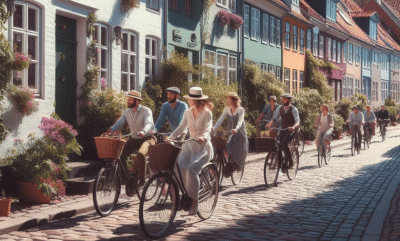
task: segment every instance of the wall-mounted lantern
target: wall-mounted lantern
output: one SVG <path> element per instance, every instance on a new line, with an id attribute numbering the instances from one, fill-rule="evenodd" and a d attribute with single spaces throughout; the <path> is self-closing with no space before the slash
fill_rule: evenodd
<path id="1" fill-rule="evenodd" d="M 122 39 L 122 28 L 120 26 L 116 26 L 115 28 L 114 26 L 114 36 L 116 40 L 116 44 L 119 45 L 121 45 Z"/>
<path id="2" fill-rule="evenodd" d="M 14 0 L 8 0 L 6 1 L 7 7 L 7 11 L 11 13 L 11 14 L 15 13 L 16 9 L 15 8 Z"/>

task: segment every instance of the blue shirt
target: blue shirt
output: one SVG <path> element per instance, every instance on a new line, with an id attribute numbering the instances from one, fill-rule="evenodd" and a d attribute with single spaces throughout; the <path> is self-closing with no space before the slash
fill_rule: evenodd
<path id="1" fill-rule="evenodd" d="M 151 110 L 150 108 L 139 105 L 139 106 L 136 112 L 133 112 L 132 108 L 125 109 L 122 115 L 111 128 L 112 133 L 113 132 L 117 131 L 127 122 L 129 126 L 131 133 L 135 133 L 144 132 L 144 134 L 148 134 L 154 127 L 154 124 Z"/>
<path id="2" fill-rule="evenodd" d="M 295 123 L 299 123 L 300 121 L 299 113 L 297 108 L 296 107 L 291 105 L 292 107 L 292 113 L 294 117 L 295 121 Z M 283 105 L 279 106 L 279 107 L 275 113 L 273 118 L 272 119 L 272 120 L 274 123 L 281 118 L 280 113 L 280 109 L 285 107 L 286 106 Z M 285 113 L 288 111 L 284 109 Z"/>
<path id="3" fill-rule="evenodd" d="M 170 103 L 166 102 L 162 104 L 160 114 L 156 122 L 155 127 L 155 132 L 156 132 L 160 131 L 165 122 L 165 118 L 167 118 L 171 128 L 171 131 L 173 131 L 178 127 L 182 120 L 185 112 L 188 108 L 187 104 L 184 102 L 177 100 L 177 103 L 174 109 L 172 107 Z"/>
<path id="4" fill-rule="evenodd" d="M 266 105 L 262 111 L 262 113 L 264 116 L 263 118 L 269 121 L 271 120 L 276 113 L 279 108 L 277 108 L 281 105 L 275 103 L 274 105 L 275 105 L 274 111 L 272 114 L 271 109 L 271 104 Z"/>

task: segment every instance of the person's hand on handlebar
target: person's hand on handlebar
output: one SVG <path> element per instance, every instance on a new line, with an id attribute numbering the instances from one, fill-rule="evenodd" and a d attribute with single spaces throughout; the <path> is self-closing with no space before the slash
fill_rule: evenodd
<path id="1" fill-rule="evenodd" d="M 142 131 L 137 134 L 141 137 L 142 137 L 146 134 Z"/>
<path id="2" fill-rule="evenodd" d="M 232 131 L 231 129 L 231 134 L 233 134 L 233 135 L 237 133 L 237 132 L 234 128 Z"/>
<path id="3" fill-rule="evenodd" d="M 197 140 L 200 144 L 204 142 L 205 141 L 204 137 L 199 137 Z"/>

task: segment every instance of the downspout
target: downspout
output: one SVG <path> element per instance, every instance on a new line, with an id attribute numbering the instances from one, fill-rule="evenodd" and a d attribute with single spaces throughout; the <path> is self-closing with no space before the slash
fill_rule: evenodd
<path id="1" fill-rule="evenodd" d="M 203 33 L 204 23 L 203 25 L 204 17 L 204 0 L 203 2 L 202 11 L 200 19 L 200 42 L 199 59 L 199 63 L 201 66 L 203 62 L 202 59 L 203 55 L 202 57 L 204 46 Z M 203 78 L 203 74 L 199 74 L 198 79 L 200 82 Z"/>
<path id="2" fill-rule="evenodd" d="M 239 32 L 238 30 L 239 43 L 241 44 L 240 49 L 240 62 L 241 60 L 240 66 L 243 66 L 244 62 L 244 24 L 241 26 L 243 26 L 241 30 L 243 31 Z M 244 69 L 240 68 L 240 96 L 243 96 L 243 83 L 244 75 L 243 70 Z M 240 13 L 244 20 L 244 6 L 245 0 L 241 0 L 243 1 L 240 1 L 241 8 L 239 8 L 241 12 Z"/>
<path id="3" fill-rule="evenodd" d="M 388 92 L 388 96 L 391 96 L 391 88 L 392 74 L 391 75 L 392 62 L 390 58 L 389 63 L 389 77 Z M 394 47 L 389 56 L 391 57 L 392 56 L 394 52 Z"/>
<path id="4" fill-rule="evenodd" d="M 163 34 L 163 38 L 164 58 L 168 58 L 168 53 L 167 49 L 168 41 L 168 31 L 167 31 L 169 19 L 168 14 L 168 0 L 165 0 L 164 3 L 164 16 L 163 27 L 164 29 Z"/>
<path id="5" fill-rule="evenodd" d="M 284 35 L 283 34 L 285 30 L 284 27 L 285 26 L 284 21 L 283 21 L 285 17 L 289 16 L 289 14 L 288 12 L 284 14 L 281 19 L 281 36 L 280 35 L 281 43 L 281 82 L 285 84 L 284 75 L 284 70 L 283 57 L 285 49 L 285 47 L 283 45 L 283 39 Z M 307 76 L 307 72 L 305 70 L 306 74 Z"/>

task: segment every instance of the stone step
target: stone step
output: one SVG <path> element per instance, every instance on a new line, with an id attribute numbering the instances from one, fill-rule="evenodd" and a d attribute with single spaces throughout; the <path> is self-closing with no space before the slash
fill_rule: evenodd
<path id="1" fill-rule="evenodd" d="M 74 178 L 69 179 L 66 183 L 66 193 L 69 194 L 75 194 L 84 195 L 92 193 L 95 180 L 96 176 L 90 176 L 86 177 L 82 177 Z"/>
<path id="2" fill-rule="evenodd" d="M 72 170 L 69 174 L 69 179 L 75 178 L 82 177 L 96 176 L 98 172 L 104 165 L 104 163 L 100 161 L 79 161 L 77 162 L 67 162 L 67 166 Z"/>

